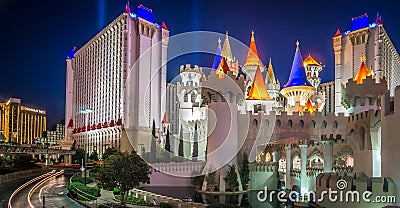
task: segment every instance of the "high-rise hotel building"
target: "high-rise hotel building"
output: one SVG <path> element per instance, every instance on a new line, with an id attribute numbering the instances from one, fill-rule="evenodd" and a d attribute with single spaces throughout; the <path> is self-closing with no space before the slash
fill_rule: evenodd
<path id="1" fill-rule="evenodd" d="M 0 103 L 0 128 L 1 132 L 4 136 L 6 138 L 5 142 L 12 142 L 22 144 L 32 144 L 35 139 L 41 138 L 46 130 L 46 111 L 28 107 L 21 106 L 21 99 L 14 98 L 10 98 L 4 103 Z"/>
<path id="2" fill-rule="evenodd" d="M 156 128 L 160 128 L 162 117 L 165 112 L 165 101 L 166 75 L 167 71 L 166 67 L 169 32 L 165 24 L 157 24 L 154 19 L 152 9 L 147 8 L 142 5 L 138 6 L 136 14 L 130 11 L 129 5 L 126 5 L 125 11 L 78 50 L 73 49 L 66 59 L 67 70 L 66 93 L 66 138 L 76 140 L 77 148 L 84 148 L 87 135 L 88 141 L 88 152 L 96 151 L 101 155 L 107 147 L 117 147 L 123 151 L 135 148 L 139 154 L 143 151 L 150 151 L 151 137 L 151 127 L 154 119 Z M 82 111 L 88 107 L 93 111 L 86 114 Z"/>
<path id="3" fill-rule="evenodd" d="M 379 77 L 383 76 L 386 78 L 391 95 L 393 96 L 394 94 L 395 87 L 400 84 L 400 57 L 383 26 L 381 17 L 378 14 L 375 21 L 370 24 L 367 13 L 358 17 L 353 18 L 349 31 L 341 33 L 339 28 L 333 38 L 333 45 L 335 60 L 335 113 L 346 112 L 345 108 L 341 104 L 342 100 L 341 95 L 342 84 L 347 82 L 351 78 L 355 77 L 361 62 L 360 56 L 365 55 L 368 68 L 372 67 L 376 80 L 379 80 Z"/>

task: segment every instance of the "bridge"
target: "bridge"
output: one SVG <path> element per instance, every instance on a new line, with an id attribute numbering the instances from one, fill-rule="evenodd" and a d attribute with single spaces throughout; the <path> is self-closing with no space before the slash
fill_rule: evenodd
<path id="1" fill-rule="evenodd" d="M 11 157 L 24 154 L 31 155 L 35 159 L 37 154 L 40 160 L 41 158 L 42 160 L 42 156 L 44 156 L 46 160 L 46 164 L 50 164 L 50 158 L 54 158 L 57 162 L 59 156 L 64 156 L 64 163 L 69 165 L 72 161 L 72 155 L 76 155 L 76 151 L 69 148 L 66 149 L 59 146 L 58 149 L 52 148 L 40 148 L 39 146 L 29 145 L 23 145 L 6 143 L 2 143 L 1 145 L 0 143 L 0 155 L 10 155 Z"/>

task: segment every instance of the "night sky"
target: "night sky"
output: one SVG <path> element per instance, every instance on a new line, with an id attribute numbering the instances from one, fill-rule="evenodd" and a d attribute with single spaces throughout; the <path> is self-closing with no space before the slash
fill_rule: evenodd
<path id="1" fill-rule="evenodd" d="M 132 12 L 141 3 L 152 9 L 156 20 L 160 25 L 164 20 L 170 31 L 170 36 L 185 32 L 199 30 L 223 33 L 228 30 L 230 35 L 248 45 L 250 41 L 251 31 L 254 30 L 257 47 L 261 59 L 265 64 L 272 57 L 275 74 L 282 84 L 286 83 L 290 70 L 295 49 L 295 42 L 299 39 L 303 58 L 310 54 L 326 66 L 321 75 L 323 82 L 334 80 L 332 37 L 339 27 L 342 32 L 349 29 L 352 18 L 368 12 L 370 21 L 374 21 L 378 11 L 381 16 L 386 30 L 395 46 L 400 48 L 400 27 L 398 27 L 399 13 L 396 1 L 375 0 L 371 1 L 284 1 L 278 0 L 240 1 L 206 0 L 186 1 L 182 0 L 158 1 L 150 0 L 134 1 L 130 0 Z M 65 1 L 43 0 L 0 0 L 0 16 L 1 24 L 0 43 L 3 48 L 0 52 L 1 62 L 0 101 L 10 97 L 21 98 L 23 105 L 47 110 L 48 128 L 64 118 L 65 92 L 65 57 L 74 45 L 80 47 L 104 27 L 124 11 L 126 0 L 73 0 Z M 168 80 L 176 76 L 179 70 L 179 65 L 188 63 L 211 67 L 214 56 L 207 54 L 193 54 L 174 59 L 168 65 Z M 243 65 L 247 51 L 232 51 L 239 61 Z M 212 44 L 217 45 L 216 39 Z"/>

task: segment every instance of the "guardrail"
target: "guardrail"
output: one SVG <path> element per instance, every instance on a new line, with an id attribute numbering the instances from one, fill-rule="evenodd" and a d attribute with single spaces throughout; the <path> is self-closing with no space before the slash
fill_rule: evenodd
<path id="1" fill-rule="evenodd" d="M 44 169 L 30 169 L 32 170 L 27 170 L 23 171 L 15 172 L 2 175 L 0 175 L 0 185 L 4 183 L 5 183 L 17 180 L 24 178 L 26 178 L 42 174 L 48 170 Z"/>

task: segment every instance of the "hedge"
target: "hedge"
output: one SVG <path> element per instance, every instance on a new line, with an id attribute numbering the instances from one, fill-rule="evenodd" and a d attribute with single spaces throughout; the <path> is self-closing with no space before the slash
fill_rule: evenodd
<path id="1" fill-rule="evenodd" d="M 127 196 L 126 198 L 126 202 L 128 202 L 132 204 L 141 205 L 152 205 L 154 204 L 150 202 L 143 199 L 138 198 L 133 196 Z M 121 200 L 121 195 L 117 195 L 114 197 L 118 200 Z"/>
<path id="2" fill-rule="evenodd" d="M 90 187 L 78 182 L 73 182 L 68 185 L 67 189 L 72 196 L 80 200 L 95 200 L 97 196 L 98 197 L 100 196 L 100 192 L 101 190 L 97 187 Z"/>
<path id="3" fill-rule="evenodd" d="M 72 177 L 71 181 L 73 182 L 77 182 L 83 184 L 85 184 L 85 178 L 78 175 L 76 175 Z M 86 184 L 92 183 L 93 181 L 93 179 L 88 177 L 86 179 Z"/>

